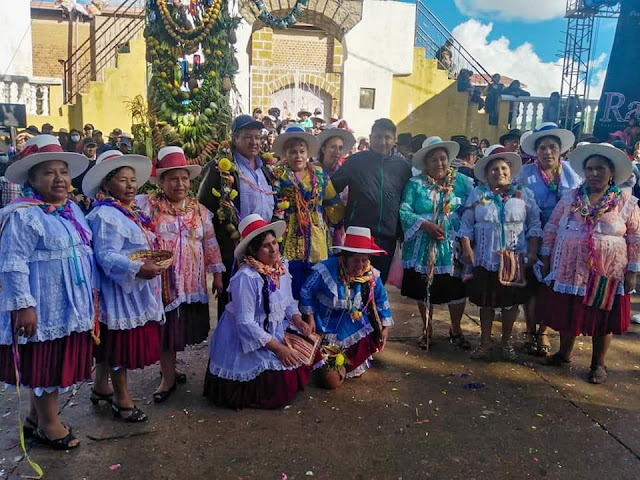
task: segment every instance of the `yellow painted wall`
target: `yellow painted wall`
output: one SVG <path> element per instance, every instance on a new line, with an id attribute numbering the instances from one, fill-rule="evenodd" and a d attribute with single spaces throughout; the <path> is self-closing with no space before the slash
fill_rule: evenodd
<path id="1" fill-rule="evenodd" d="M 498 126 L 488 125 L 488 115 L 477 112 L 477 104 L 469 104 L 467 93 L 457 92 L 455 81 L 449 79 L 446 71 L 437 69 L 437 60 L 425 58 L 424 49 L 414 48 L 414 69 L 411 75 L 394 77 L 392 88 L 391 117 L 398 127 L 398 133 L 404 133 L 437 135 L 447 140 L 453 135 L 463 134 L 469 137 L 487 138 L 493 143 L 497 143 L 499 136 L 508 130 L 507 126 L 509 103 L 501 102 Z"/>
<path id="2" fill-rule="evenodd" d="M 131 131 L 131 115 L 127 112 L 125 100 L 132 99 L 139 94 L 146 98 L 146 77 L 145 42 L 143 38 L 138 38 L 130 41 L 130 53 L 118 53 L 117 68 L 109 68 L 104 71 L 104 82 L 91 82 L 89 92 L 78 95 L 75 105 L 63 105 L 62 92 L 62 86 L 52 86 L 50 90 L 50 116 L 28 115 L 26 123 L 40 126 L 45 123 L 51 123 L 57 131 L 60 127 L 69 130 L 73 128 L 81 129 L 84 124 L 91 123 L 106 134 L 116 127 L 126 131 Z"/>

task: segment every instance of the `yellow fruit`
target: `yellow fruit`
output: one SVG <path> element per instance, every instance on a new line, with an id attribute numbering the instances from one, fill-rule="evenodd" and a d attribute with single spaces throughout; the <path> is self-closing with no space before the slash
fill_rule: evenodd
<path id="1" fill-rule="evenodd" d="M 194 95 L 199 93 L 199 88 L 196 88 L 192 89 L 192 92 Z"/>
<path id="2" fill-rule="evenodd" d="M 188 99 L 189 97 L 189 93 L 185 91 L 183 91 L 182 94 L 182 98 L 184 99 Z"/>
<path id="3" fill-rule="evenodd" d="M 215 50 L 215 52 L 214 52 L 216 56 L 221 57 L 223 54 L 224 53 L 220 50 Z"/>

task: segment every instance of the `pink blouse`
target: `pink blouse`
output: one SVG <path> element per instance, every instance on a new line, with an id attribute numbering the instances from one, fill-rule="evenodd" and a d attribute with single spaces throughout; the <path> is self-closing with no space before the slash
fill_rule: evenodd
<path id="1" fill-rule="evenodd" d="M 136 202 L 152 219 L 159 244 L 159 248 L 174 252 L 173 265 L 163 277 L 163 295 L 165 302 L 165 311 L 169 312 L 183 303 L 208 303 L 206 272 L 220 273 L 225 271 L 212 222 L 211 212 L 191 198 L 192 206 L 179 214 L 174 214 L 174 209 L 164 200 L 151 199 L 146 195 L 136 196 Z"/>
<path id="2" fill-rule="evenodd" d="M 585 295 L 589 271 L 588 262 L 589 256 L 587 224 L 579 212 L 571 213 L 571 205 L 574 199 L 575 189 L 563 195 L 544 229 L 543 244 L 539 254 L 551 256 L 551 273 L 543 280 L 557 292 L 581 296 Z M 640 210 L 635 197 L 623 193 L 616 207 L 602 216 L 594 228 L 594 239 L 596 256 L 595 265 L 597 274 L 617 279 L 621 282 L 617 294 L 624 294 L 624 276 L 627 271 L 640 272 Z"/>

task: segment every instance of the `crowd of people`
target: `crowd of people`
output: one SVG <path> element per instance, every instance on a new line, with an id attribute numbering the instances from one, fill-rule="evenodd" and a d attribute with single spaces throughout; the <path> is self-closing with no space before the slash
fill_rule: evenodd
<path id="1" fill-rule="evenodd" d="M 17 157 L 4 172 L 5 183 L 18 186 L 0 213 L 0 381 L 31 388 L 31 407 L 24 421 L 24 434 L 56 449 L 76 448 L 80 442 L 58 416 L 57 396 L 77 383 L 93 378 L 90 402 L 109 405 L 115 419 L 137 423 L 148 419 L 129 393 L 126 372 L 159 363 L 162 377 L 152 396 L 156 403 L 166 402 L 188 376 L 177 368 L 177 353 L 210 337 L 209 299 L 217 297 L 217 325 L 211 336 L 203 392 L 215 405 L 233 408 L 277 408 L 289 402 L 313 377 L 330 389 L 365 372 L 373 355 L 384 348 L 394 321 L 385 286 L 388 280 L 416 302 L 423 326 L 418 346 L 428 351 L 432 338 L 433 305 L 447 305 L 451 317 L 450 342 L 477 360 L 492 360 L 492 325 L 497 309 L 503 319 L 499 353 L 505 362 L 518 359 L 511 333 L 521 305 L 526 319 L 525 352 L 543 357 L 547 365 L 560 367 L 570 362 L 577 335 L 594 337 L 589 382 L 601 385 L 607 379 L 606 354 L 614 335 L 627 331 L 631 320 L 630 297 L 640 265 L 640 208 L 631 191 L 637 182 L 629 154 L 608 143 L 576 143 L 573 133 L 548 122 L 529 132 L 510 130 L 495 145 L 458 135 L 447 141 L 436 136 L 399 134 L 391 119 L 378 119 L 372 125 L 368 141 L 358 141 L 342 118 L 325 122 L 320 112 L 299 112 L 298 121 L 282 120 L 275 108 L 265 116 L 258 110 L 232 120 L 230 154 L 202 167 L 190 164 L 180 146 L 161 147 L 155 160 L 130 152 L 131 139 L 123 132 L 113 131 L 107 144 L 99 145 L 93 125 L 84 126 L 84 139 L 44 128 L 17 142 Z M 481 337 L 478 343 L 466 339 L 460 323 L 468 301 L 480 308 Z M 560 331 L 560 350 L 551 355 L 548 329 Z M 149 181 L 155 186 L 142 195 L 139 189 Z M 190 194 L 195 179 L 199 179 L 198 196 Z"/>

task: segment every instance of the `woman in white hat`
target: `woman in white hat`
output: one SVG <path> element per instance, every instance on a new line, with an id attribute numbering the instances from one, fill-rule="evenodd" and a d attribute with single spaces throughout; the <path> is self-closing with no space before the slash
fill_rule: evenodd
<path id="1" fill-rule="evenodd" d="M 137 155 L 123 155 L 120 151 L 109 150 L 99 156 L 95 165 L 84 177 L 82 187 L 86 196 L 95 200 L 87 219 L 93 231 L 95 257 L 100 269 L 100 302 L 101 344 L 96 350 L 96 379 L 91 398 L 92 403 L 98 404 L 101 400 L 111 404 L 113 416 L 131 422 L 139 422 L 147 420 L 147 415 L 136 407 L 127 387 L 127 369 L 141 369 L 160 360 L 160 323 L 164 320 L 160 278 L 161 268 L 152 260 L 134 260 L 130 258 L 135 252 L 157 248 L 150 220 L 134 202 L 138 188 L 148 180 L 152 169 L 151 159 Z M 110 375 L 113 388 L 113 395 L 108 380 Z"/>
<path id="2" fill-rule="evenodd" d="M 0 382 L 16 385 L 18 374 L 21 385 L 31 388 L 31 408 L 23 429 L 25 436 L 32 437 L 35 433 L 40 441 L 59 451 L 78 447 L 79 441 L 59 419 L 57 403 L 58 394 L 66 391 L 73 385 L 91 378 L 94 321 L 93 282 L 95 267 L 91 245 L 91 231 L 81 211 L 67 196 L 72 179 L 80 175 L 89 165 L 84 155 L 64 152 L 57 139 L 50 135 L 39 135 L 26 142 L 19 158 L 7 168 L 5 175 L 9 181 L 23 185 L 23 197 L 15 200 L 3 210 L 0 216 L 0 283 Z"/>
<path id="3" fill-rule="evenodd" d="M 368 228 L 350 226 L 347 231 L 344 245 L 331 247 L 338 255 L 316 265 L 302 292 L 300 306 L 302 312 L 311 326 L 324 336 L 323 343 L 339 347 L 346 357 L 347 376 L 358 376 L 365 372 L 367 358 L 384 348 L 393 321 L 386 291 L 378 271 L 371 266 L 368 256 L 388 253 L 375 244 Z"/>
<path id="4" fill-rule="evenodd" d="M 621 191 L 618 186 L 628 179 L 632 171 L 631 163 L 625 153 L 608 144 L 588 144 L 576 148 L 569 157 L 569 162 L 585 179 L 581 186 L 565 194 L 556 207 L 546 227 L 541 251 L 547 288 L 541 290 L 536 311 L 538 317 L 547 319 L 547 325 L 561 333 L 560 351 L 548 358 L 547 365 L 560 366 L 570 362 L 577 334 L 593 336 L 593 347 L 589 381 L 596 384 L 604 383 L 607 376 L 605 357 L 614 334 L 622 334 L 628 329 L 630 322 L 630 291 L 635 288 L 636 275 L 640 268 L 640 211 L 635 197 Z"/>
<path id="5" fill-rule="evenodd" d="M 451 164 L 458 154 L 460 146 L 457 142 L 443 140 L 439 137 L 429 137 L 423 143 L 423 148 L 413 155 L 413 166 L 423 173 L 410 179 L 404 190 L 400 211 L 400 218 L 404 232 L 403 259 L 404 271 L 401 294 L 417 300 L 424 330 L 420 340 L 420 347 L 429 350 L 432 327 L 429 320 L 432 316 L 432 305 L 448 304 L 451 319 L 450 336 L 451 342 L 467 351 L 471 346 L 464 337 L 461 328 L 461 322 L 466 303 L 465 287 L 460 276 L 454 276 L 454 236 L 460 225 L 460 218 L 457 212 L 464 204 L 473 187 L 473 180 L 457 171 Z"/>
<path id="6" fill-rule="evenodd" d="M 495 145 L 487 149 L 486 155 L 474 165 L 474 174 L 482 184 L 474 189 L 469 196 L 462 218 L 462 223 L 458 234 L 461 239 L 463 256 L 468 265 L 473 265 L 473 278 L 468 282 L 467 291 L 469 300 L 480 308 L 481 330 L 481 345 L 471 354 L 474 359 L 489 359 L 491 355 L 491 333 L 495 308 L 502 308 L 502 359 L 510 361 L 516 360 L 516 355 L 510 338 L 518 310 L 518 306 L 527 302 L 531 294 L 524 284 L 524 271 L 536 262 L 541 232 L 540 211 L 530 190 L 511 180 L 522 168 L 521 160 L 518 154 L 505 151 L 503 145 Z"/>
<path id="7" fill-rule="evenodd" d="M 341 167 L 345 160 L 346 156 L 350 154 L 356 141 L 353 133 L 344 129 L 331 126 L 321 132 L 317 137 L 320 146 L 317 158 L 317 164 L 323 167 L 329 177 L 330 177 Z M 344 237 L 344 225 L 340 224 L 330 227 L 330 234 L 333 245 L 338 245 L 342 244 Z M 346 189 L 340 194 L 340 198 L 343 204 L 346 204 L 348 199 L 348 188 L 344 188 Z"/>
<path id="8" fill-rule="evenodd" d="M 162 351 L 161 362 L 162 381 L 152 398 L 157 403 L 165 401 L 176 388 L 176 384 L 186 382 L 186 374 L 176 372 L 176 352 L 184 350 L 187 345 L 199 344 L 207 339 L 210 326 L 206 272 L 213 273 L 213 290 L 217 295 L 223 291 L 222 274 L 225 270 L 212 222 L 212 214 L 194 198 L 190 197 L 190 182 L 201 173 L 200 165 L 189 165 L 181 147 L 170 146 L 159 149 L 155 175 L 150 179 L 161 187 L 160 193 L 136 196 L 136 202 L 152 221 L 159 248 L 173 253 L 173 265 L 162 274 L 166 322 L 160 327 Z"/>
<path id="9" fill-rule="evenodd" d="M 575 139 L 574 135 L 571 131 L 560 128 L 554 123 L 546 122 L 521 139 L 521 148 L 523 152 L 535 158 L 534 162 L 524 166 L 517 177 L 517 181 L 532 191 L 536 202 L 541 211 L 541 217 L 542 229 L 546 225 L 553 211 L 563 194 L 579 186 L 581 182 L 580 176 L 574 171 L 569 163 L 562 161 L 562 157 L 573 146 Z M 550 351 L 550 344 L 546 335 L 548 330 L 544 325 L 544 318 L 537 319 L 535 315 L 535 301 L 539 284 L 535 275 L 531 274 L 527 279 L 530 289 L 534 294 L 524 308 L 527 325 L 526 337 L 524 347 L 527 353 L 547 356 Z M 536 334 L 538 323 L 540 327 Z"/>
<path id="10" fill-rule="evenodd" d="M 322 168 L 308 161 L 319 149 L 318 139 L 305 131 L 297 124 L 288 128 L 286 132 L 277 137 L 274 146 L 275 153 L 286 163 L 274 169 L 274 188 L 277 198 L 277 203 L 275 216 L 284 220 L 288 226 L 283 241 L 283 255 L 289 261 L 290 271 L 293 278 L 293 297 L 299 299 L 300 291 L 314 264 L 327 259 L 330 245 L 329 226 L 337 224 L 343 218 L 344 208 L 328 176 Z"/>
<path id="11" fill-rule="evenodd" d="M 303 321 L 291 290 L 291 279 L 286 262 L 281 258 L 278 240 L 284 233 L 286 225 L 283 221 L 268 223 L 255 213 L 244 218 L 239 225 L 242 239 L 233 253 L 241 266 L 231 279 L 229 288 L 231 300 L 227 305 L 210 342 L 210 358 L 205 378 L 204 395 L 210 398 L 215 405 L 237 409 L 249 407 L 270 409 L 282 406 L 289 402 L 299 390 L 303 390 L 311 377 L 311 367 L 301 366 L 294 351 L 283 343 L 284 333 L 291 324 L 302 334 L 307 335 L 311 332 L 310 326 Z"/>

